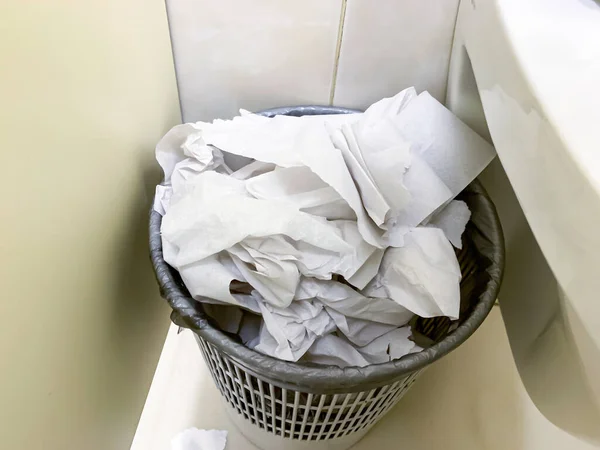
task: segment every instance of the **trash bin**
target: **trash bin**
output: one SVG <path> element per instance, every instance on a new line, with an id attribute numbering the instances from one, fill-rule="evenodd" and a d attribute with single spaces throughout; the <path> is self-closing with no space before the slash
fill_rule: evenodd
<path id="1" fill-rule="evenodd" d="M 473 214 L 463 235 L 463 249 L 456 252 L 462 272 L 460 318 L 455 321 L 442 317 L 425 319 L 416 317 L 411 324 L 415 335 L 424 342 L 419 344 L 428 348 L 393 361 L 364 367 L 348 367 L 322 366 L 278 360 L 247 348 L 235 337 L 220 330 L 204 311 L 203 304 L 191 298 L 177 272 L 163 260 L 160 230 L 162 216 L 153 210 L 150 219 L 150 248 L 152 261 L 162 295 L 173 308 L 171 318 L 176 324 L 194 331 L 198 344 L 216 385 L 220 391 L 228 414 L 234 423 L 249 440 L 264 450 L 347 449 L 354 444 L 399 401 L 426 367 L 461 345 L 482 323 L 494 305 L 501 282 L 504 265 L 504 243 L 502 231 L 494 205 L 479 182 L 474 180 L 457 198 L 466 202 Z M 358 111 L 332 107 L 304 106 L 268 110 L 259 113 L 269 117 L 280 114 L 292 115 L 353 113 Z"/>

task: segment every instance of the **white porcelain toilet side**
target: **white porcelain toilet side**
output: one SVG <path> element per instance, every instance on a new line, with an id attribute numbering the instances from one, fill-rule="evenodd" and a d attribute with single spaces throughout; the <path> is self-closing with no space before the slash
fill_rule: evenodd
<path id="1" fill-rule="evenodd" d="M 597 123 L 600 98 L 600 4 L 590 0 L 571 1 L 559 0 L 463 0 L 459 9 L 450 68 L 447 99 L 448 107 L 479 133 L 494 142 L 499 158 L 481 177 L 498 207 L 507 239 L 507 264 L 500 302 L 514 358 L 527 391 L 542 413 L 556 425 L 587 440 L 600 442 L 600 305 L 597 299 L 600 288 L 600 159 L 600 128 Z"/>

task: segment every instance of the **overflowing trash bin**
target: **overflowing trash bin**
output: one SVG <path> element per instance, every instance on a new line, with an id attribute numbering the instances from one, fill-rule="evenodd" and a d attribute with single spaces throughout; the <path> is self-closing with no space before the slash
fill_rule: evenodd
<path id="1" fill-rule="evenodd" d="M 213 313 L 214 306 L 223 302 L 192 294 L 178 271 L 165 261 L 164 246 L 165 238 L 161 233 L 164 210 L 160 203 L 150 214 L 150 243 L 151 257 L 162 295 L 172 307 L 172 321 L 193 331 L 215 383 L 221 393 L 229 416 L 248 439 L 263 449 L 280 449 L 285 444 L 285 449 L 347 449 L 355 443 L 400 400 L 424 369 L 462 344 L 482 323 L 495 303 L 502 277 L 504 262 L 504 247 L 502 231 L 493 203 L 479 182 L 475 179 L 453 199 L 465 203 L 470 213 L 463 234 L 452 237 L 452 231 L 446 231 L 457 261 L 460 297 L 456 312 L 443 315 L 410 313 L 410 320 L 399 329 L 407 331 L 411 345 L 396 360 L 387 346 L 388 359 L 374 359 L 346 330 L 346 335 L 337 328 L 326 332 L 330 339 L 343 340 L 351 352 L 355 347 L 363 358 L 354 366 L 349 356 L 337 365 L 335 358 L 319 359 L 315 345 L 326 345 L 325 336 L 313 336 L 301 355 L 271 352 L 270 347 L 257 344 L 261 336 L 255 336 L 253 345 L 241 337 L 239 319 L 234 332 Z M 257 114 L 268 117 L 283 114 L 292 116 L 342 114 L 354 114 L 354 110 L 331 107 L 306 106 L 274 109 Z M 337 274 L 333 282 L 360 291 L 354 285 Z M 268 328 L 262 323 L 261 330 L 271 339 Z M 165 197 L 157 190 L 158 203 Z M 254 295 L 266 302 L 260 292 Z"/>

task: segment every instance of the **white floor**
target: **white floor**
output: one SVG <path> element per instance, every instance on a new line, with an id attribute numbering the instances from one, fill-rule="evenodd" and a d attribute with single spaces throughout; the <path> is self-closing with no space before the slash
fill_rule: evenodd
<path id="1" fill-rule="evenodd" d="M 412 450 L 429 450 L 436 447 L 452 450 L 599 450 L 600 448 L 580 441 L 551 424 L 541 415 L 527 396 L 514 366 L 500 313 L 497 306 L 484 324 L 472 338 L 460 348 L 428 369 L 395 408 L 356 445 L 355 450 L 374 450 L 408 448 Z M 171 326 L 132 446 L 130 450 L 169 450 L 172 436 L 189 427 L 224 429 L 229 431 L 228 450 L 255 450 L 234 427 L 227 418 L 220 402 L 220 395 L 213 383 L 191 332 L 186 330 L 177 335 L 177 327 Z"/>

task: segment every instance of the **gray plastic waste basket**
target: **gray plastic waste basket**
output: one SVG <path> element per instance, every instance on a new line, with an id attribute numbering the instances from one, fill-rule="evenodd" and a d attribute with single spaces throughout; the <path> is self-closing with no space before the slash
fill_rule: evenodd
<path id="1" fill-rule="evenodd" d="M 214 380 L 223 397 L 227 412 L 233 421 L 249 440 L 265 450 L 346 449 L 355 443 L 398 402 L 426 367 L 458 347 L 481 325 L 493 306 L 499 290 L 504 266 L 504 240 L 495 207 L 480 183 L 475 181 L 457 197 L 468 204 L 472 214 L 463 237 L 463 249 L 456 252 L 462 270 L 460 318 L 455 322 L 444 317 L 428 319 L 416 318 L 412 324 L 422 346 L 427 345 L 427 349 L 391 362 L 363 367 L 342 368 L 281 361 L 254 351 L 244 346 L 236 337 L 221 331 L 205 313 L 202 304 L 191 298 L 177 272 L 163 261 L 160 228 L 162 217 L 152 210 L 150 220 L 150 243 L 151 257 L 162 295 L 173 308 L 172 319 L 176 324 L 194 331 L 202 353 Z M 268 110 L 259 113 L 270 117 L 280 114 L 299 116 L 306 115 L 352 113 L 357 111 L 335 107 L 301 106 Z"/>

